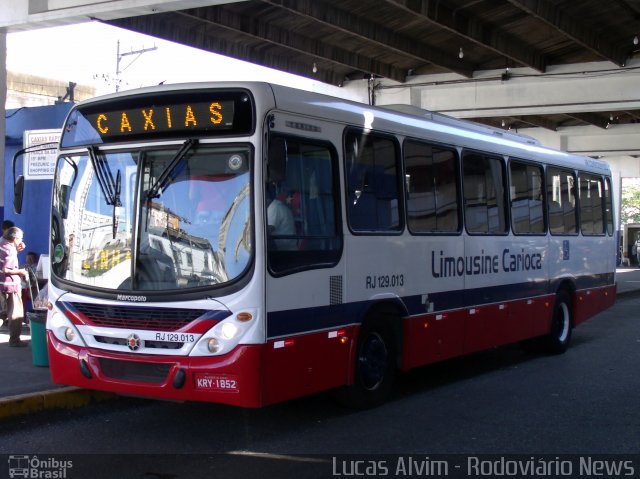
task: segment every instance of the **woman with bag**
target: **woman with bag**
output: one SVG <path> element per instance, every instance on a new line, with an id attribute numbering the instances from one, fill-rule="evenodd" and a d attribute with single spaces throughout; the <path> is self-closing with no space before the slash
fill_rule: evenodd
<path id="1" fill-rule="evenodd" d="M 27 273 L 25 269 L 19 269 L 18 256 L 18 251 L 24 250 L 23 237 L 23 231 L 19 228 L 14 226 L 6 230 L 0 240 L 0 292 L 3 296 L 6 304 L 6 310 L 9 332 L 10 336 L 9 341 L 9 345 L 13 347 L 23 347 L 28 345 L 20 340 L 20 336 L 24 315 L 24 309 L 21 296 L 21 277 L 26 279 Z"/>

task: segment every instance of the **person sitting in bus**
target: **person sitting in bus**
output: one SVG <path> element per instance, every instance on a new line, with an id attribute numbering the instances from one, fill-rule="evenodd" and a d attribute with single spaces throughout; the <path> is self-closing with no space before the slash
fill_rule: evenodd
<path id="1" fill-rule="evenodd" d="M 294 218 L 292 212 L 284 203 L 277 199 L 273 188 L 267 188 L 267 215 L 268 231 L 272 239 L 274 247 L 279 250 L 293 250 L 297 249 L 297 244 L 296 239 L 291 238 L 283 239 L 277 239 L 278 236 L 292 236 L 296 234 Z"/>

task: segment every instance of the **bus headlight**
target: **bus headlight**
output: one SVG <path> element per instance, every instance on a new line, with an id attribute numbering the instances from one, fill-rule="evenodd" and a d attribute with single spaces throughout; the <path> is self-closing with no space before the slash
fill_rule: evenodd
<path id="1" fill-rule="evenodd" d="M 230 340 L 234 338 L 238 334 L 239 330 L 238 326 L 232 322 L 223 322 L 220 327 L 218 332 L 221 337 L 226 340 Z"/>
<path id="2" fill-rule="evenodd" d="M 84 342 L 76 328 L 66 316 L 60 312 L 54 309 L 50 314 L 47 323 L 47 329 L 49 329 L 59 341 L 78 346 L 85 346 Z"/>
<path id="3" fill-rule="evenodd" d="M 68 342 L 73 342 L 75 338 L 76 335 L 74 329 L 71 327 L 67 327 L 64 332 L 64 335 Z"/>
<path id="4" fill-rule="evenodd" d="M 228 353 L 238 345 L 245 334 L 257 322 L 257 310 L 244 310 L 241 312 L 233 315 L 225 319 L 217 324 L 201 337 L 200 341 L 197 343 L 190 354 L 192 356 L 201 356 L 220 355 Z"/>
<path id="5" fill-rule="evenodd" d="M 208 351 L 215 355 L 220 349 L 220 345 L 219 341 L 215 338 L 210 338 L 207 342 Z"/>

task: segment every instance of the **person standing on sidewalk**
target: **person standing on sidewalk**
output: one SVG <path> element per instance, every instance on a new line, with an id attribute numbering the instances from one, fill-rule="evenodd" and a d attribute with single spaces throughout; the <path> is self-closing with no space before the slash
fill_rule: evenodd
<path id="1" fill-rule="evenodd" d="M 1 293 L 0 295 L 0 317 L 3 321 L 3 327 L 8 327 L 8 322 L 6 313 L 7 307 L 4 297 Z M 2 223 L 2 233 L 0 236 L 0 241 L 9 228 L 15 227 L 15 223 L 10 220 L 3 220 Z M 25 247 L 24 243 L 20 243 L 22 244 L 18 246 L 18 252 L 21 252 Z"/>
<path id="2" fill-rule="evenodd" d="M 18 251 L 24 249 L 23 236 L 23 231 L 19 228 L 14 226 L 7 229 L 0 240 L 0 292 L 4 298 L 5 302 L 9 333 L 9 345 L 13 347 L 23 347 L 27 345 L 20 340 L 20 335 L 24 318 L 24 308 L 21 296 L 21 278 L 26 278 L 27 274 L 26 270 L 20 269 L 18 261 Z"/>

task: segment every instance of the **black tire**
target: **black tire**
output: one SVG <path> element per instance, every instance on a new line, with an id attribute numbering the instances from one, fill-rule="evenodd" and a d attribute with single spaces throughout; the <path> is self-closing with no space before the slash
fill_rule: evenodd
<path id="1" fill-rule="evenodd" d="M 358 340 L 354 368 L 354 380 L 353 384 L 337 391 L 337 396 L 340 401 L 348 406 L 363 409 L 375 407 L 383 403 L 388 397 L 391 391 L 396 373 L 396 350 L 393 333 L 390 325 L 391 317 L 386 321 L 379 319 L 366 322 L 361 329 Z"/>
<path id="2" fill-rule="evenodd" d="M 573 309 L 571 296 L 567 291 L 561 290 L 556 295 L 549 333 L 541 338 L 540 344 L 543 351 L 549 354 L 560 354 L 565 352 L 569 346 L 571 339 L 573 323 Z"/>

